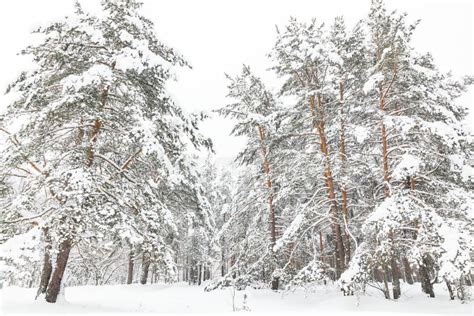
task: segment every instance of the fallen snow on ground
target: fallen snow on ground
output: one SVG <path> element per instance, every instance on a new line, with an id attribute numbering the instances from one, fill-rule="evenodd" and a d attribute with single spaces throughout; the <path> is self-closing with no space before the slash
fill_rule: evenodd
<path id="1" fill-rule="evenodd" d="M 183 314 L 198 313 L 202 314 L 206 313 L 233 314 L 232 289 L 217 290 L 212 292 L 204 292 L 203 287 L 180 284 L 123 285 L 66 287 L 64 299 L 55 304 L 49 304 L 42 300 L 34 301 L 36 289 L 28 289 L 16 287 L 8 287 L 0 290 L 1 305 L 0 314 L 19 313 L 63 314 L 70 313 L 137 313 L 141 312 L 162 313 L 179 313 Z M 310 291 L 300 290 L 293 292 L 274 292 L 270 290 L 256 290 L 250 289 L 235 292 L 234 304 L 240 314 L 250 313 L 243 310 L 243 296 L 247 295 L 247 305 L 251 314 L 280 315 L 329 315 L 333 316 L 344 315 L 381 315 L 385 316 L 398 315 L 472 315 L 472 304 L 449 300 L 441 287 L 436 288 L 437 296 L 434 300 L 420 293 L 419 284 L 403 287 L 402 297 L 398 302 L 385 300 L 380 293 L 371 291 L 365 296 L 352 296 L 344 297 L 335 286 L 319 286 Z"/>

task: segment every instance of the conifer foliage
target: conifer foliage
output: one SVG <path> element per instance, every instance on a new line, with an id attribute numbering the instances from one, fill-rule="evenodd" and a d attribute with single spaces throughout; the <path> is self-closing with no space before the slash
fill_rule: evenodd
<path id="1" fill-rule="evenodd" d="M 434 298 L 433 283 L 445 283 L 453 299 L 457 296 L 463 298 L 465 284 L 470 282 L 472 242 L 467 232 L 472 219 L 472 168 L 469 163 L 472 139 L 463 125 L 467 110 L 455 101 L 473 81 L 470 76 L 457 80 L 437 69 L 430 54 L 418 54 L 409 43 L 418 23 L 408 24 L 406 15 L 387 11 L 382 1 L 374 0 L 368 17 L 348 30 L 342 17 L 337 17 L 332 25 L 327 26 L 314 19 L 306 23 L 292 18 L 286 27 L 277 30 L 276 43 L 269 56 L 275 65 L 270 69 L 284 81 L 278 93 L 272 95 L 245 65 L 242 77 L 232 78 L 228 94 L 238 102 L 220 109 L 220 113 L 237 119 L 234 133 L 248 136 L 248 144 L 241 156 L 249 171 L 238 181 L 244 185 L 233 200 L 233 213 L 222 231 L 244 230 L 240 245 L 229 258 L 234 271 L 212 286 L 247 283 L 254 286 L 262 281 L 275 288 L 268 277 L 269 271 L 268 242 L 276 264 L 280 284 L 289 288 L 330 279 L 337 280 L 346 295 L 370 285 L 380 289 L 386 298 L 398 299 L 401 294 L 401 282 L 420 282 L 422 291 Z M 249 224 L 253 223 L 276 214 L 277 239 L 273 243 L 262 230 Z M 264 179 L 270 180 L 266 193 L 257 194 L 255 188 Z M 263 168 L 257 168 L 255 164 L 262 163 L 256 155 L 258 146 L 263 148 Z M 254 129 L 269 131 L 259 138 Z M 260 205 L 268 199 L 270 203 L 267 211 Z M 230 276 L 235 282 L 225 281 Z"/>
<path id="2" fill-rule="evenodd" d="M 349 28 L 339 16 L 329 26 L 315 19 L 305 22 L 292 18 L 286 26 L 277 29 L 275 43 L 269 55 L 272 65 L 269 72 L 280 79 L 277 87 L 265 82 L 246 64 L 237 76 L 228 75 L 228 103 L 215 112 L 234 121 L 233 135 L 246 137 L 247 143 L 233 164 L 218 168 L 212 157 L 200 162 L 194 150 L 212 150 L 211 141 L 200 134 L 197 126 L 206 115 L 189 115 L 175 103 L 165 89 L 175 67 L 189 67 L 185 58 L 159 40 L 152 22 L 141 14 L 141 3 L 135 0 L 102 0 L 100 14 L 86 13 L 77 2 L 74 15 L 36 30 L 43 40 L 21 51 L 33 57 L 37 68 L 21 74 L 6 91 L 15 97 L 0 117 L 0 260 L 8 269 L 3 273 L 6 283 L 38 288 L 37 296 L 56 303 L 63 286 L 185 281 L 212 290 L 222 287 L 288 289 L 334 280 L 348 296 L 369 286 L 377 288 L 386 299 L 396 299 L 403 295 L 401 283 L 419 283 L 421 292 L 435 298 L 434 284 L 443 282 L 451 298 L 464 300 L 472 283 L 472 255 L 474 248 L 471 233 L 474 200 L 472 158 L 472 137 L 465 125 L 467 109 L 457 101 L 474 81 L 472 77 L 456 78 L 439 70 L 431 54 L 419 54 L 410 42 L 418 23 L 409 23 L 406 14 L 387 11 L 382 0 L 373 0 L 367 17 Z"/>
<path id="3" fill-rule="evenodd" d="M 102 14 L 98 17 L 85 13 L 77 2 L 75 15 L 35 31 L 44 35 L 44 40 L 38 45 L 27 47 L 22 53 L 33 55 L 38 67 L 34 71 L 24 73 L 9 87 L 10 93 L 17 93 L 18 97 L 1 118 L 2 131 L 8 135 L 8 144 L 2 153 L 2 175 L 11 186 L 11 192 L 2 199 L 2 222 L 11 234 L 38 232 L 37 247 L 42 247 L 44 254 L 40 291 L 46 293 L 47 302 L 56 301 L 70 256 L 85 256 L 82 250 L 104 252 L 111 257 L 124 247 L 130 249 L 132 260 L 142 260 L 141 282 L 146 284 L 150 265 L 156 266 L 172 280 L 177 276 L 173 245 L 178 235 L 177 218 L 178 211 L 188 211 L 184 203 L 177 204 L 173 199 L 197 199 L 193 182 L 195 178 L 188 177 L 193 166 L 185 151 L 187 141 L 197 147 L 210 147 L 210 141 L 202 137 L 196 129 L 196 118 L 185 115 L 166 93 L 165 84 L 170 78 L 173 65 L 187 66 L 186 61 L 172 49 L 163 44 L 155 35 L 152 23 L 140 14 L 140 3 L 132 0 L 102 1 Z M 10 131 L 9 126 L 19 126 L 15 131 Z M 16 278 L 14 271 L 9 277 Z"/>

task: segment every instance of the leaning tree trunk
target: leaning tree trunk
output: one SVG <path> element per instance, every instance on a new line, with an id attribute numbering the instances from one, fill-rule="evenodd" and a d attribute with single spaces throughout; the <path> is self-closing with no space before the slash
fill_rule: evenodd
<path id="1" fill-rule="evenodd" d="M 148 253 L 144 253 L 143 255 L 142 262 L 142 273 L 140 283 L 144 286 L 147 282 L 150 264 L 151 263 L 150 259 L 150 255 Z"/>
<path id="2" fill-rule="evenodd" d="M 59 252 L 56 259 L 56 266 L 51 278 L 52 269 L 51 256 L 50 258 L 51 243 L 52 243 L 48 228 L 44 228 L 44 232 L 46 245 L 45 249 L 43 267 L 40 283 L 40 286 L 37 293 L 37 297 L 41 294 L 46 293 L 45 300 L 51 303 L 55 303 L 61 288 L 61 283 L 68 260 L 70 251 L 73 243 L 68 239 L 62 242 L 59 247 Z M 83 120 L 81 117 L 79 130 L 75 142 L 77 146 L 81 146 L 85 132 L 82 126 Z M 58 199 L 55 193 L 50 189 L 51 194 L 57 198 L 61 205 L 66 201 Z M 89 167 L 88 163 L 86 163 Z"/>
<path id="3" fill-rule="evenodd" d="M 43 266 L 41 274 L 40 283 L 37 294 L 36 298 L 40 295 L 46 293 L 47 288 L 51 277 L 52 271 L 52 265 L 49 250 L 45 249 L 45 251 L 43 261 Z"/>
<path id="4" fill-rule="evenodd" d="M 53 273 L 46 291 L 46 302 L 55 303 L 61 288 L 61 284 L 68 260 L 72 244 L 71 240 L 67 239 L 62 242 L 59 247 L 59 252 L 57 256 L 55 269 Z M 102 126 L 102 121 L 96 118 L 91 134 L 90 146 L 87 150 L 86 159 L 86 166 L 91 168 L 94 158 L 94 144 L 96 143 L 98 134 Z M 108 85 L 102 92 L 101 97 L 101 108 L 105 107 L 109 91 Z M 82 128 L 79 129 L 79 134 L 76 140 L 76 144 L 79 144 L 82 140 L 84 132 Z M 111 68 L 115 69 L 115 62 L 112 62 Z"/>
<path id="5" fill-rule="evenodd" d="M 44 249 L 43 266 L 41 274 L 40 283 L 37 293 L 36 297 L 37 299 L 39 295 L 46 293 L 47 288 L 49 283 L 52 271 L 52 265 L 50 253 L 51 249 L 51 237 L 49 234 L 49 230 L 47 227 L 43 229 L 44 238 L 45 242 L 46 245 Z"/>
<path id="6" fill-rule="evenodd" d="M 448 290 L 449 294 L 451 300 L 454 300 L 455 298 L 454 292 L 451 285 L 449 281 L 446 278 L 444 279 Z"/>
<path id="7" fill-rule="evenodd" d="M 268 191 L 269 219 L 270 225 L 270 238 L 271 242 L 270 245 L 272 257 L 271 259 L 273 264 L 273 272 L 277 265 L 277 260 L 276 255 L 273 250 L 276 243 L 276 220 L 274 202 L 273 189 L 273 185 L 271 177 L 271 173 L 270 164 L 267 156 L 269 152 L 265 143 L 266 137 L 264 128 L 258 124 L 258 130 L 261 148 L 264 171 L 266 176 L 266 184 Z M 273 275 L 271 283 L 271 290 L 278 290 L 279 286 L 279 278 L 274 276 Z"/>
<path id="8" fill-rule="evenodd" d="M 68 239 L 62 242 L 59 247 L 59 252 L 56 261 L 56 265 L 47 289 L 45 298 L 47 302 L 51 303 L 55 303 L 59 294 L 62 280 L 68 260 L 70 251 L 72 246 L 72 242 Z"/>
<path id="9" fill-rule="evenodd" d="M 133 251 L 130 251 L 129 255 L 128 266 L 127 283 L 127 284 L 131 284 L 133 281 L 134 262 L 133 257 Z"/>
<path id="10" fill-rule="evenodd" d="M 319 112 L 319 118 L 316 122 L 315 96 L 313 94 L 310 98 L 310 108 L 313 119 L 313 125 L 320 139 L 320 149 L 324 157 L 325 165 L 324 176 L 327 187 L 329 201 L 331 204 L 331 210 L 330 215 L 332 232 L 334 237 L 336 261 L 336 278 L 339 278 L 344 269 L 345 263 L 345 252 L 341 229 L 338 218 L 338 210 L 335 191 L 335 187 L 333 177 L 325 131 L 324 112 L 320 93 L 318 95 L 317 100 Z"/>

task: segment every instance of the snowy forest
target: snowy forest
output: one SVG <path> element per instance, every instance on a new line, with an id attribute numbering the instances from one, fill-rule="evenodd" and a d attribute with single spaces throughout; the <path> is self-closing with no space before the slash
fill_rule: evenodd
<path id="1" fill-rule="evenodd" d="M 419 22 L 403 13 L 387 9 L 382 0 L 372 0 L 369 11 L 350 27 L 340 15 L 330 21 L 290 19 L 275 29 L 273 49 L 260 52 L 273 64 L 267 71 L 280 78 L 275 89 L 253 70 L 253 65 L 243 65 L 239 73 L 227 73 L 227 103 L 209 112 L 191 112 L 181 106 L 167 88 L 177 68 L 191 68 L 191 61 L 160 39 L 139 0 L 102 0 L 99 12 L 90 13 L 76 1 L 74 14 L 33 31 L 41 38 L 19 52 L 32 58 L 36 67 L 21 73 L 5 92 L 12 102 L 0 105 L 0 273 L 1 295 L 26 295 L 25 301 L 47 309 L 77 287 L 135 289 L 157 286 L 192 288 L 202 296 L 232 292 L 232 310 L 250 311 L 260 292 L 280 300 L 282 295 L 331 295 L 336 305 L 368 299 L 375 300 L 381 310 L 390 302 L 401 305 L 405 296 L 422 311 L 435 301 L 449 311 L 468 313 L 472 298 L 474 244 L 472 234 L 474 207 L 473 137 L 466 118 L 472 105 L 458 102 L 474 82 L 474 76 L 458 77 L 440 70 L 431 53 L 419 53 L 411 43 Z M 243 137 L 246 145 L 232 163 L 216 164 L 212 139 L 202 133 L 199 125 L 210 117 L 228 118 L 233 124 L 232 135 Z M 233 299 L 246 292 L 238 308 Z M 317 296 L 308 307 L 318 309 Z"/>

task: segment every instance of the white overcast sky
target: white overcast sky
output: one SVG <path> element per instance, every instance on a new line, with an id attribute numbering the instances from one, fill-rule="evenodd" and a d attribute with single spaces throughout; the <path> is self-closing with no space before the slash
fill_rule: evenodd
<path id="1" fill-rule="evenodd" d="M 160 38 L 183 54 L 191 63 L 193 70 L 179 71 L 178 81 L 170 86 L 172 93 L 177 101 L 188 111 L 211 110 L 226 104 L 226 82 L 224 73 L 235 74 L 240 71 L 242 63 L 248 64 L 271 85 L 274 81 L 271 75 L 264 73 L 270 64 L 266 56 L 272 48 L 275 37 L 275 25 L 283 26 L 291 16 L 303 19 L 315 17 L 320 21 L 331 22 L 336 15 L 343 15 L 350 26 L 368 13 L 370 0 L 190 0 L 145 0 L 144 7 L 147 17 L 153 20 Z M 388 9 L 408 12 L 408 20 L 422 19 L 414 38 L 414 45 L 422 52 L 430 51 L 443 71 L 452 70 L 456 76 L 474 74 L 473 67 L 473 0 L 386 0 Z M 74 0 L 2 0 L 0 4 L 0 89 L 2 94 L 9 82 L 15 78 L 19 71 L 27 67 L 26 61 L 16 55 L 28 42 L 28 34 L 37 26 L 71 13 Z M 213 139 L 218 157 L 222 159 L 234 156 L 242 147 L 243 140 L 228 136 L 233 123 L 216 117 L 202 124 L 202 131 Z M 473 89 L 459 101 L 473 109 Z M 100 0 L 81 0 L 86 8 L 93 8 Z M 474 116 L 472 112 L 470 118 L 473 123 Z M 4 107 L 6 103 L 0 103 L 0 107 Z"/>

